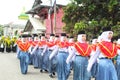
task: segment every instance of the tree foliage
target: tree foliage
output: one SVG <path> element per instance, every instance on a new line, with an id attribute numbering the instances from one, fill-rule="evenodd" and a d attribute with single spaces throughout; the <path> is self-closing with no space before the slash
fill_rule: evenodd
<path id="1" fill-rule="evenodd" d="M 68 33 L 73 34 L 77 34 L 77 32 L 81 30 L 85 30 L 90 38 L 91 37 L 92 37 L 96 35 L 100 35 L 98 34 L 100 33 L 102 28 L 108 26 L 112 27 L 113 31 L 115 32 L 115 36 L 117 36 L 120 32 L 120 0 L 73 0 L 72 3 L 68 4 L 64 9 L 63 23 L 64 21 L 66 24 L 63 29 Z"/>

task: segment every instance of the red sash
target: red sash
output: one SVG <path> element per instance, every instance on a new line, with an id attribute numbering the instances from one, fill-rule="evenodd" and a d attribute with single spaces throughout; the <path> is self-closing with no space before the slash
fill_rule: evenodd
<path id="1" fill-rule="evenodd" d="M 53 43 L 55 43 L 55 45 L 59 44 L 59 42 L 61 41 L 57 40 Z"/>
<path id="2" fill-rule="evenodd" d="M 69 46 L 69 43 L 67 42 L 59 42 L 58 45 L 60 48 L 64 48 Z"/>
<path id="3" fill-rule="evenodd" d="M 28 51 L 29 47 L 30 47 L 30 43 L 28 42 L 22 43 L 22 41 L 19 45 L 20 50 L 24 51 L 24 52 Z"/>
<path id="4" fill-rule="evenodd" d="M 120 45 L 117 45 L 117 48 L 120 49 Z"/>
<path id="5" fill-rule="evenodd" d="M 20 42 L 21 44 L 21 40 L 17 40 L 16 42 L 17 46 Z"/>
<path id="6" fill-rule="evenodd" d="M 39 41 L 38 45 L 41 46 L 46 45 L 46 41 Z"/>
<path id="7" fill-rule="evenodd" d="M 36 46 L 38 43 L 38 41 L 32 41 L 32 46 Z"/>
<path id="8" fill-rule="evenodd" d="M 109 58 L 112 58 L 116 56 L 117 54 L 117 49 L 116 45 L 111 42 L 108 42 L 104 41 L 98 44 L 98 46 L 99 46 L 101 51 L 103 54 L 104 55 Z"/>
<path id="9" fill-rule="evenodd" d="M 97 45 L 96 44 L 92 44 L 91 47 L 93 51 L 97 51 L 96 50 Z"/>
<path id="10" fill-rule="evenodd" d="M 91 48 L 90 45 L 86 44 L 88 43 L 83 43 L 77 42 L 75 44 L 76 51 L 77 50 L 81 56 L 89 56 L 91 52 Z"/>
<path id="11" fill-rule="evenodd" d="M 46 43 L 48 47 L 53 47 L 55 45 L 54 41 L 50 41 L 52 42 L 48 42 Z"/>
<path id="12" fill-rule="evenodd" d="M 68 44 L 70 45 L 68 46 L 74 46 L 74 42 L 72 42 Z"/>
<path id="13" fill-rule="evenodd" d="M 34 41 L 28 41 L 32 46 L 32 42 Z"/>

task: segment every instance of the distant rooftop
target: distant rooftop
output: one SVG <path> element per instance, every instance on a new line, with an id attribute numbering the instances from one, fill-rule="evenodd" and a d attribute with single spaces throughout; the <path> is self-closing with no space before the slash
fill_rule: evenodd
<path id="1" fill-rule="evenodd" d="M 17 27 L 24 28 L 28 20 L 18 20 L 20 19 L 17 20 L 13 22 L 11 22 L 10 27 L 14 27 L 13 28 Z"/>
<path id="2" fill-rule="evenodd" d="M 56 0 L 56 4 L 65 6 L 72 1 L 68 0 Z M 42 5 L 44 5 L 51 6 L 50 1 L 51 0 L 42 0 L 41 6 Z M 53 5 L 55 0 L 52 0 L 52 5 Z"/>

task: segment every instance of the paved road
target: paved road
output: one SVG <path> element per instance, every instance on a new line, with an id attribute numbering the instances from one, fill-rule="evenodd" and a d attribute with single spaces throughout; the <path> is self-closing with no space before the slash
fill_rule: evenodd
<path id="1" fill-rule="evenodd" d="M 56 76 L 55 78 L 49 78 L 48 73 L 43 72 L 45 73 L 41 73 L 40 74 L 39 69 L 34 69 L 32 65 L 29 65 L 28 70 L 28 74 L 25 75 L 21 74 L 20 70 L 19 61 L 16 57 L 16 53 L 0 53 L 0 80 L 57 80 Z M 73 75 L 72 77 L 73 74 L 71 73 L 68 80 L 72 80 L 73 78 L 72 79 Z"/>
<path id="2" fill-rule="evenodd" d="M 28 72 L 29 73 L 25 75 L 21 74 L 20 70 L 19 61 L 16 57 L 16 54 L 14 53 L 0 53 L 0 80 L 58 80 L 55 78 L 49 78 L 48 73 L 43 72 L 45 73 L 41 73 L 40 74 L 39 69 L 34 69 L 32 65 L 31 67 L 29 64 Z M 69 76 L 70 79 L 68 80 L 72 80 L 72 73 L 70 77 Z"/>

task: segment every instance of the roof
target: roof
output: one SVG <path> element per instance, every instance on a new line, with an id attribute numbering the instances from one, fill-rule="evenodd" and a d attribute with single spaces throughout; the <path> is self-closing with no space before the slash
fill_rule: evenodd
<path id="1" fill-rule="evenodd" d="M 37 31 L 45 31 L 46 29 L 46 28 L 38 18 L 30 17 L 29 19 L 31 23 L 32 24 L 34 29 Z"/>
<path id="2" fill-rule="evenodd" d="M 51 6 L 42 5 L 40 4 L 36 6 L 30 10 L 25 13 L 28 14 L 38 14 L 39 11 L 43 8 L 49 8 Z"/>
<path id="3" fill-rule="evenodd" d="M 46 30 L 46 28 L 40 20 L 39 18 L 35 17 L 29 16 L 29 19 L 24 29 L 24 32 L 26 32 L 26 31 L 35 33 L 36 32 L 40 32 L 40 33 Z"/>
<path id="4" fill-rule="evenodd" d="M 56 0 L 56 4 L 58 5 L 65 6 L 71 2 L 71 0 Z M 46 5 L 51 6 L 51 1 L 52 3 L 52 7 L 54 4 L 55 0 L 42 0 L 42 1 L 41 5 L 45 5 L 48 6 Z"/>
<path id="5" fill-rule="evenodd" d="M 47 0 L 42 0 L 42 3 L 38 4 L 36 2 L 36 7 L 35 5 L 35 1 L 33 5 L 34 5 L 32 9 L 26 12 L 28 14 L 38 14 L 41 9 L 44 8 L 49 8 L 53 6 L 55 0 L 52 0 L 52 4 L 49 3 L 51 3 L 50 0 L 45 1 Z M 70 3 L 70 0 L 56 0 L 56 5 L 59 6 L 65 6 Z"/>

